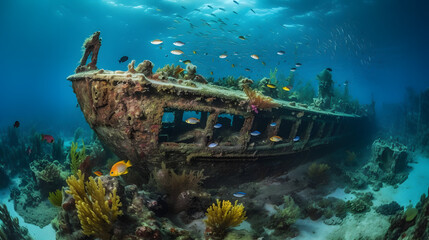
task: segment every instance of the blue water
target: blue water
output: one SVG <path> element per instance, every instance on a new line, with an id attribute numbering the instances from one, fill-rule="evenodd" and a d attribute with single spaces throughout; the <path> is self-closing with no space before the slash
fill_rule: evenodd
<path id="1" fill-rule="evenodd" d="M 72 73 L 80 58 L 83 39 L 99 29 L 104 42 L 99 55 L 99 69 L 125 70 L 127 65 L 118 63 L 119 58 L 125 55 L 139 62 L 147 58 L 155 63 L 155 69 L 169 63 L 178 63 L 179 59 L 189 59 L 198 66 L 198 72 L 206 76 L 213 70 L 215 78 L 232 74 L 236 76 L 242 75 L 257 79 L 268 75 L 270 69 L 277 68 L 287 76 L 288 69 L 298 62 L 303 64 L 296 74 L 297 79 L 315 84 L 315 75 L 326 67 L 332 67 L 334 80 L 340 82 L 349 81 L 351 94 L 364 103 L 369 103 L 372 94 L 379 107 L 384 102 L 397 102 L 403 98 L 405 88 L 423 89 L 429 85 L 425 72 L 428 53 L 428 32 L 424 25 L 428 18 L 426 13 L 427 5 L 421 1 L 321 1 L 243 1 L 238 5 L 230 1 L 212 1 L 205 4 L 198 1 L 77 1 L 41 1 L 7 0 L 0 3 L 1 54 L 0 65 L 3 80 L 0 95 L 3 103 L 0 108 L 2 115 L 0 126 L 8 125 L 15 119 L 29 119 L 40 127 L 73 128 L 83 121 L 69 83 L 64 79 Z M 177 40 L 183 41 L 186 45 L 180 48 L 185 52 L 185 56 L 174 56 L 168 52 L 175 48 L 171 43 Z M 162 50 L 149 42 L 158 38 L 164 41 Z M 217 58 L 221 53 L 228 53 L 227 61 Z M 259 62 L 248 56 L 254 53 L 260 56 Z M 227 25 L 210 22 L 219 18 Z M 275 53 L 283 49 L 287 54 L 280 56 Z M 241 34 L 246 40 L 237 39 Z M 253 72 L 246 72 L 244 68 L 249 68 Z M 209 3 L 214 9 L 207 8 Z M 211 27 L 204 25 L 205 20 Z M 231 68 L 233 62 L 237 67 Z M 191 22 L 196 28 L 190 27 Z"/>
<path id="2" fill-rule="evenodd" d="M 17 120 L 21 122 L 20 131 L 28 134 L 31 129 L 70 139 L 78 126 L 89 132 L 89 128 L 77 103 L 71 84 L 66 78 L 74 73 L 82 54 L 81 47 L 84 39 L 96 31 L 101 31 L 102 45 L 98 57 L 98 68 L 113 70 L 127 70 L 127 64 L 134 59 L 138 63 L 144 60 L 151 60 L 155 65 L 154 70 L 173 63 L 185 66 L 181 61 L 190 60 L 198 67 L 197 72 L 205 77 L 246 76 L 256 81 L 269 76 L 270 70 L 279 69 L 277 74 L 287 76 L 296 63 L 302 64 L 295 73 L 295 79 L 302 84 L 308 83 L 317 88 L 316 75 L 325 68 L 331 68 L 335 84 L 340 90 L 345 81 L 349 82 L 350 94 L 361 103 L 368 104 L 375 99 L 377 116 L 382 117 L 389 114 L 385 112 L 384 105 L 403 101 L 409 88 L 419 92 L 429 88 L 429 81 L 427 76 L 429 49 L 429 31 L 426 25 L 429 21 L 429 3 L 419 0 L 262 0 L 237 0 L 238 5 L 231 0 L 196 1 L 156 0 L 1 0 L 0 5 L 0 72 L 1 76 L 0 99 L 0 128 L 3 132 Z M 185 53 L 178 57 L 169 52 L 178 48 Z M 155 39 L 163 39 L 163 45 L 154 45 L 149 42 Z M 181 47 L 173 46 L 174 41 L 181 41 L 186 44 Z M 129 60 L 125 64 L 118 61 L 123 56 L 128 56 Z M 164 122 L 172 122 L 172 116 L 165 116 Z M 228 54 L 226 60 L 218 57 L 222 54 Z M 407 201 L 395 195 L 403 205 Z M 258 60 L 251 58 L 252 53 L 258 55 Z M 285 55 L 278 55 L 277 51 L 284 51 Z M 198 116 L 190 114 L 183 118 Z M 416 194 L 411 202 L 416 203 Z"/>

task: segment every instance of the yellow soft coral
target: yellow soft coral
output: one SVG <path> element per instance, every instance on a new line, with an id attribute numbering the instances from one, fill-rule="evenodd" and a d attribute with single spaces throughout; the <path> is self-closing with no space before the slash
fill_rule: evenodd
<path id="1" fill-rule="evenodd" d="M 234 205 L 229 201 L 222 200 L 222 204 L 217 198 L 217 205 L 214 204 L 208 208 L 206 213 L 207 219 L 204 220 L 206 226 L 210 228 L 215 236 L 220 237 L 224 236 L 228 228 L 237 226 L 241 224 L 246 218 L 246 213 L 242 204 L 237 205 L 237 200 Z"/>
<path id="2" fill-rule="evenodd" d="M 85 159 L 87 157 L 86 154 L 86 150 L 83 140 L 82 142 L 82 148 L 79 152 L 77 149 L 78 149 L 78 144 L 77 142 L 73 142 L 71 143 L 70 154 L 70 167 L 72 174 L 75 174 L 77 171 L 80 165 Z"/>
<path id="3" fill-rule="evenodd" d="M 96 181 L 91 177 L 89 177 L 89 181 L 84 182 L 84 176 L 79 169 L 77 173 L 77 178 L 73 175 L 68 178 L 67 182 L 70 188 L 66 193 L 71 194 L 75 200 L 79 218 L 84 235 L 91 235 L 104 240 L 110 240 L 112 224 L 122 212 L 119 208 L 122 205 L 119 198 L 116 194 L 116 188 L 106 200 L 106 190 L 103 186 L 102 182 L 100 178 Z"/>
<path id="4" fill-rule="evenodd" d="M 48 198 L 52 205 L 59 207 L 61 206 L 62 202 L 62 191 L 58 189 L 54 192 L 49 192 L 49 194 Z"/>

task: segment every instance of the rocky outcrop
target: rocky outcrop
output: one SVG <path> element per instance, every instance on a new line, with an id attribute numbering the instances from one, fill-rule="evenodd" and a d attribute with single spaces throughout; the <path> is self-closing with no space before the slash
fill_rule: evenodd
<path id="1" fill-rule="evenodd" d="M 385 183 L 391 185 L 399 184 L 403 182 L 407 179 L 408 175 L 408 152 L 406 146 L 397 142 L 389 141 L 378 139 L 373 142 L 372 149 L 372 154 L 371 159 L 363 168 L 363 173 L 367 176 L 370 183 L 377 184 L 380 182 Z"/>

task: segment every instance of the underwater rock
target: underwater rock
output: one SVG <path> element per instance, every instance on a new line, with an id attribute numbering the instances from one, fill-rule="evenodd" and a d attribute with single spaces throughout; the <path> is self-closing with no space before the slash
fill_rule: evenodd
<path id="1" fill-rule="evenodd" d="M 49 224 L 55 217 L 57 213 L 57 209 L 47 200 L 47 196 L 48 192 L 44 195 L 45 191 L 49 191 L 49 188 L 45 188 L 41 189 L 39 184 L 36 181 L 32 174 L 30 170 L 24 170 L 21 176 L 26 176 L 21 179 L 21 182 L 18 187 L 13 188 L 10 193 L 10 198 L 13 200 L 14 204 L 15 211 L 23 218 L 25 222 L 33 224 L 38 226 L 43 227 Z"/>
<path id="2" fill-rule="evenodd" d="M 424 194 L 420 197 L 420 202 L 416 205 L 417 213 L 416 217 L 409 221 L 407 221 L 406 216 L 402 211 L 398 213 L 392 218 L 391 217 L 390 226 L 384 238 L 384 239 L 388 240 L 407 239 L 429 239 L 429 197 Z M 428 196 L 429 194 L 429 188 L 428 190 Z"/>
<path id="3" fill-rule="evenodd" d="M 407 179 L 408 175 L 408 152 L 406 146 L 396 142 L 387 141 L 385 140 L 378 139 L 373 142 L 372 147 L 372 155 L 370 160 L 363 168 L 363 173 L 367 176 L 369 181 L 375 184 L 382 182 L 391 185 L 399 184 L 403 182 Z"/>
<path id="4" fill-rule="evenodd" d="M 345 177 L 348 184 L 348 188 L 357 189 L 364 189 L 366 188 L 368 184 L 367 180 L 367 176 L 362 173 L 358 171 L 345 171 Z"/>
<path id="5" fill-rule="evenodd" d="M 394 215 L 399 211 L 403 211 L 403 207 L 400 206 L 397 202 L 393 201 L 392 202 L 388 204 L 380 205 L 380 206 L 376 208 L 376 212 L 385 215 Z"/>

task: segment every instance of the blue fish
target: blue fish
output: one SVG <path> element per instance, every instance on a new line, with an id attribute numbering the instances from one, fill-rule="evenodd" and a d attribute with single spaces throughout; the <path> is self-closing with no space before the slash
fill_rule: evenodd
<path id="1" fill-rule="evenodd" d="M 254 131 L 250 133 L 252 137 L 253 136 L 257 136 L 261 134 L 259 131 Z"/>
<path id="2" fill-rule="evenodd" d="M 214 128 L 218 129 L 222 127 L 222 124 L 218 123 L 214 125 Z"/>
<path id="3" fill-rule="evenodd" d="M 209 148 L 213 148 L 219 145 L 217 144 L 219 143 L 212 142 L 214 143 L 210 143 L 208 146 Z"/>
<path id="4" fill-rule="evenodd" d="M 293 140 L 294 142 L 298 142 L 300 139 L 299 135 L 298 137 L 297 135 Z"/>
<path id="5" fill-rule="evenodd" d="M 275 122 L 273 122 L 269 125 L 273 127 L 277 125 Z"/>
<path id="6" fill-rule="evenodd" d="M 247 194 L 243 192 L 237 192 L 232 195 L 235 197 L 236 197 L 240 198 L 245 196 Z"/>

